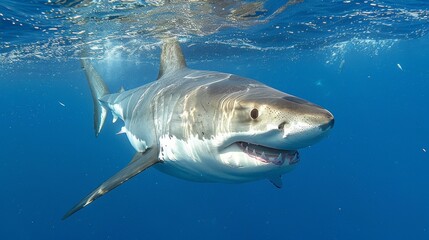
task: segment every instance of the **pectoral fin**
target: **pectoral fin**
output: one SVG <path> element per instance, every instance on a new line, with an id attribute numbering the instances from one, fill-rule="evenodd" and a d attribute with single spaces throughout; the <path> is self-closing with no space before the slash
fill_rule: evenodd
<path id="1" fill-rule="evenodd" d="M 283 184 L 282 181 L 281 176 L 275 176 L 277 177 L 273 177 L 269 178 L 269 180 L 274 186 L 278 188 L 282 188 Z"/>
<path id="2" fill-rule="evenodd" d="M 155 164 L 161 162 L 158 158 L 158 150 L 150 148 L 143 153 L 137 153 L 133 158 L 131 162 L 124 168 L 103 183 L 77 204 L 64 215 L 62 219 L 66 219 L 67 218 L 79 210 L 85 207 L 95 200 L 123 183 L 141 172 Z"/>

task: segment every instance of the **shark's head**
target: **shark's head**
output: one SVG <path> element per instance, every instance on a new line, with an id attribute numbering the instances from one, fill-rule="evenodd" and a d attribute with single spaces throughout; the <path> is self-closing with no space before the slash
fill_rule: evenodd
<path id="1" fill-rule="evenodd" d="M 261 88 L 252 88 L 247 92 L 234 100 L 230 114 L 224 114 L 230 119 L 225 119 L 227 126 L 229 132 L 238 137 L 258 145 L 266 145 L 273 148 L 292 150 L 303 148 L 311 145 L 315 143 L 325 136 L 334 125 L 334 117 L 329 111 L 319 106 L 297 97 L 283 93 L 265 86 Z"/>
<path id="2" fill-rule="evenodd" d="M 196 71 L 185 72 L 191 89 L 177 106 L 177 114 L 172 115 L 170 122 L 181 124 L 168 127 L 168 133 L 161 138 L 161 158 L 166 163 L 158 168 L 166 169 L 172 166 L 167 172 L 182 178 L 199 181 L 217 181 L 242 182 L 278 176 L 290 170 L 292 165 L 299 161 L 299 149 L 307 147 L 315 143 L 327 135 L 334 124 L 334 117 L 330 112 L 323 108 L 307 101 L 274 89 L 254 80 L 248 79 L 233 75 L 214 72 Z M 193 85 L 199 83 L 198 88 Z"/>
<path id="3" fill-rule="evenodd" d="M 327 135 L 334 125 L 334 117 L 328 110 L 302 99 L 279 91 L 257 82 L 248 84 L 243 88 L 225 93 L 220 105 L 220 119 L 217 132 L 221 140 L 219 146 L 220 157 L 223 162 L 240 166 L 264 165 L 287 166 L 298 162 L 299 158 L 297 150 L 312 145 Z"/>

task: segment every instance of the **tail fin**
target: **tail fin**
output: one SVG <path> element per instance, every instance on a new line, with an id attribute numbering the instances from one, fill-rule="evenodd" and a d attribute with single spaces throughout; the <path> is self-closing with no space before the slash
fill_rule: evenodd
<path id="1" fill-rule="evenodd" d="M 105 95 L 109 94 L 109 89 L 91 63 L 90 60 L 81 58 L 81 63 L 83 69 L 84 69 L 90 88 L 92 95 L 94 107 L 94 126 L 95 134 L 97 138 L 104 124 L 107 114 L 107 108 L 100 103 L 99 99 Z"/>

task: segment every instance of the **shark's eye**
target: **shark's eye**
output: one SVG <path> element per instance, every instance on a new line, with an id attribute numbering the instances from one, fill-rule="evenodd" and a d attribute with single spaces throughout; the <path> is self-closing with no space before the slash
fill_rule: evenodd
<path id="1" fill-rule="evenodd" d="M 254 119 L 258 118 L 259 114 L 258 109 L 253 109 L 252 111 L 251 109 L 250 115 L 252 119 Z"/>

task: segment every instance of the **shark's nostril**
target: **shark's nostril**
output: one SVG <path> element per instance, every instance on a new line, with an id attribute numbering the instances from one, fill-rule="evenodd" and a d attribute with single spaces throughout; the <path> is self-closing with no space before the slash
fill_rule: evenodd
<path id="1" fill-rule="evenodd" d="M 278 129 L 280 130 L 284 129 L 284 125 L 287 123 L 285 121 L 283 122 L 280 124 L 279 123 Z"/>
<path id="2" fill-rule="evenodd" d="M 333 117 L 329 122 L 321 125 L 318 127 L 323 131 L 325 131 L 332 128 L 334 125 L 334 123 L 335 121 Z"/>

